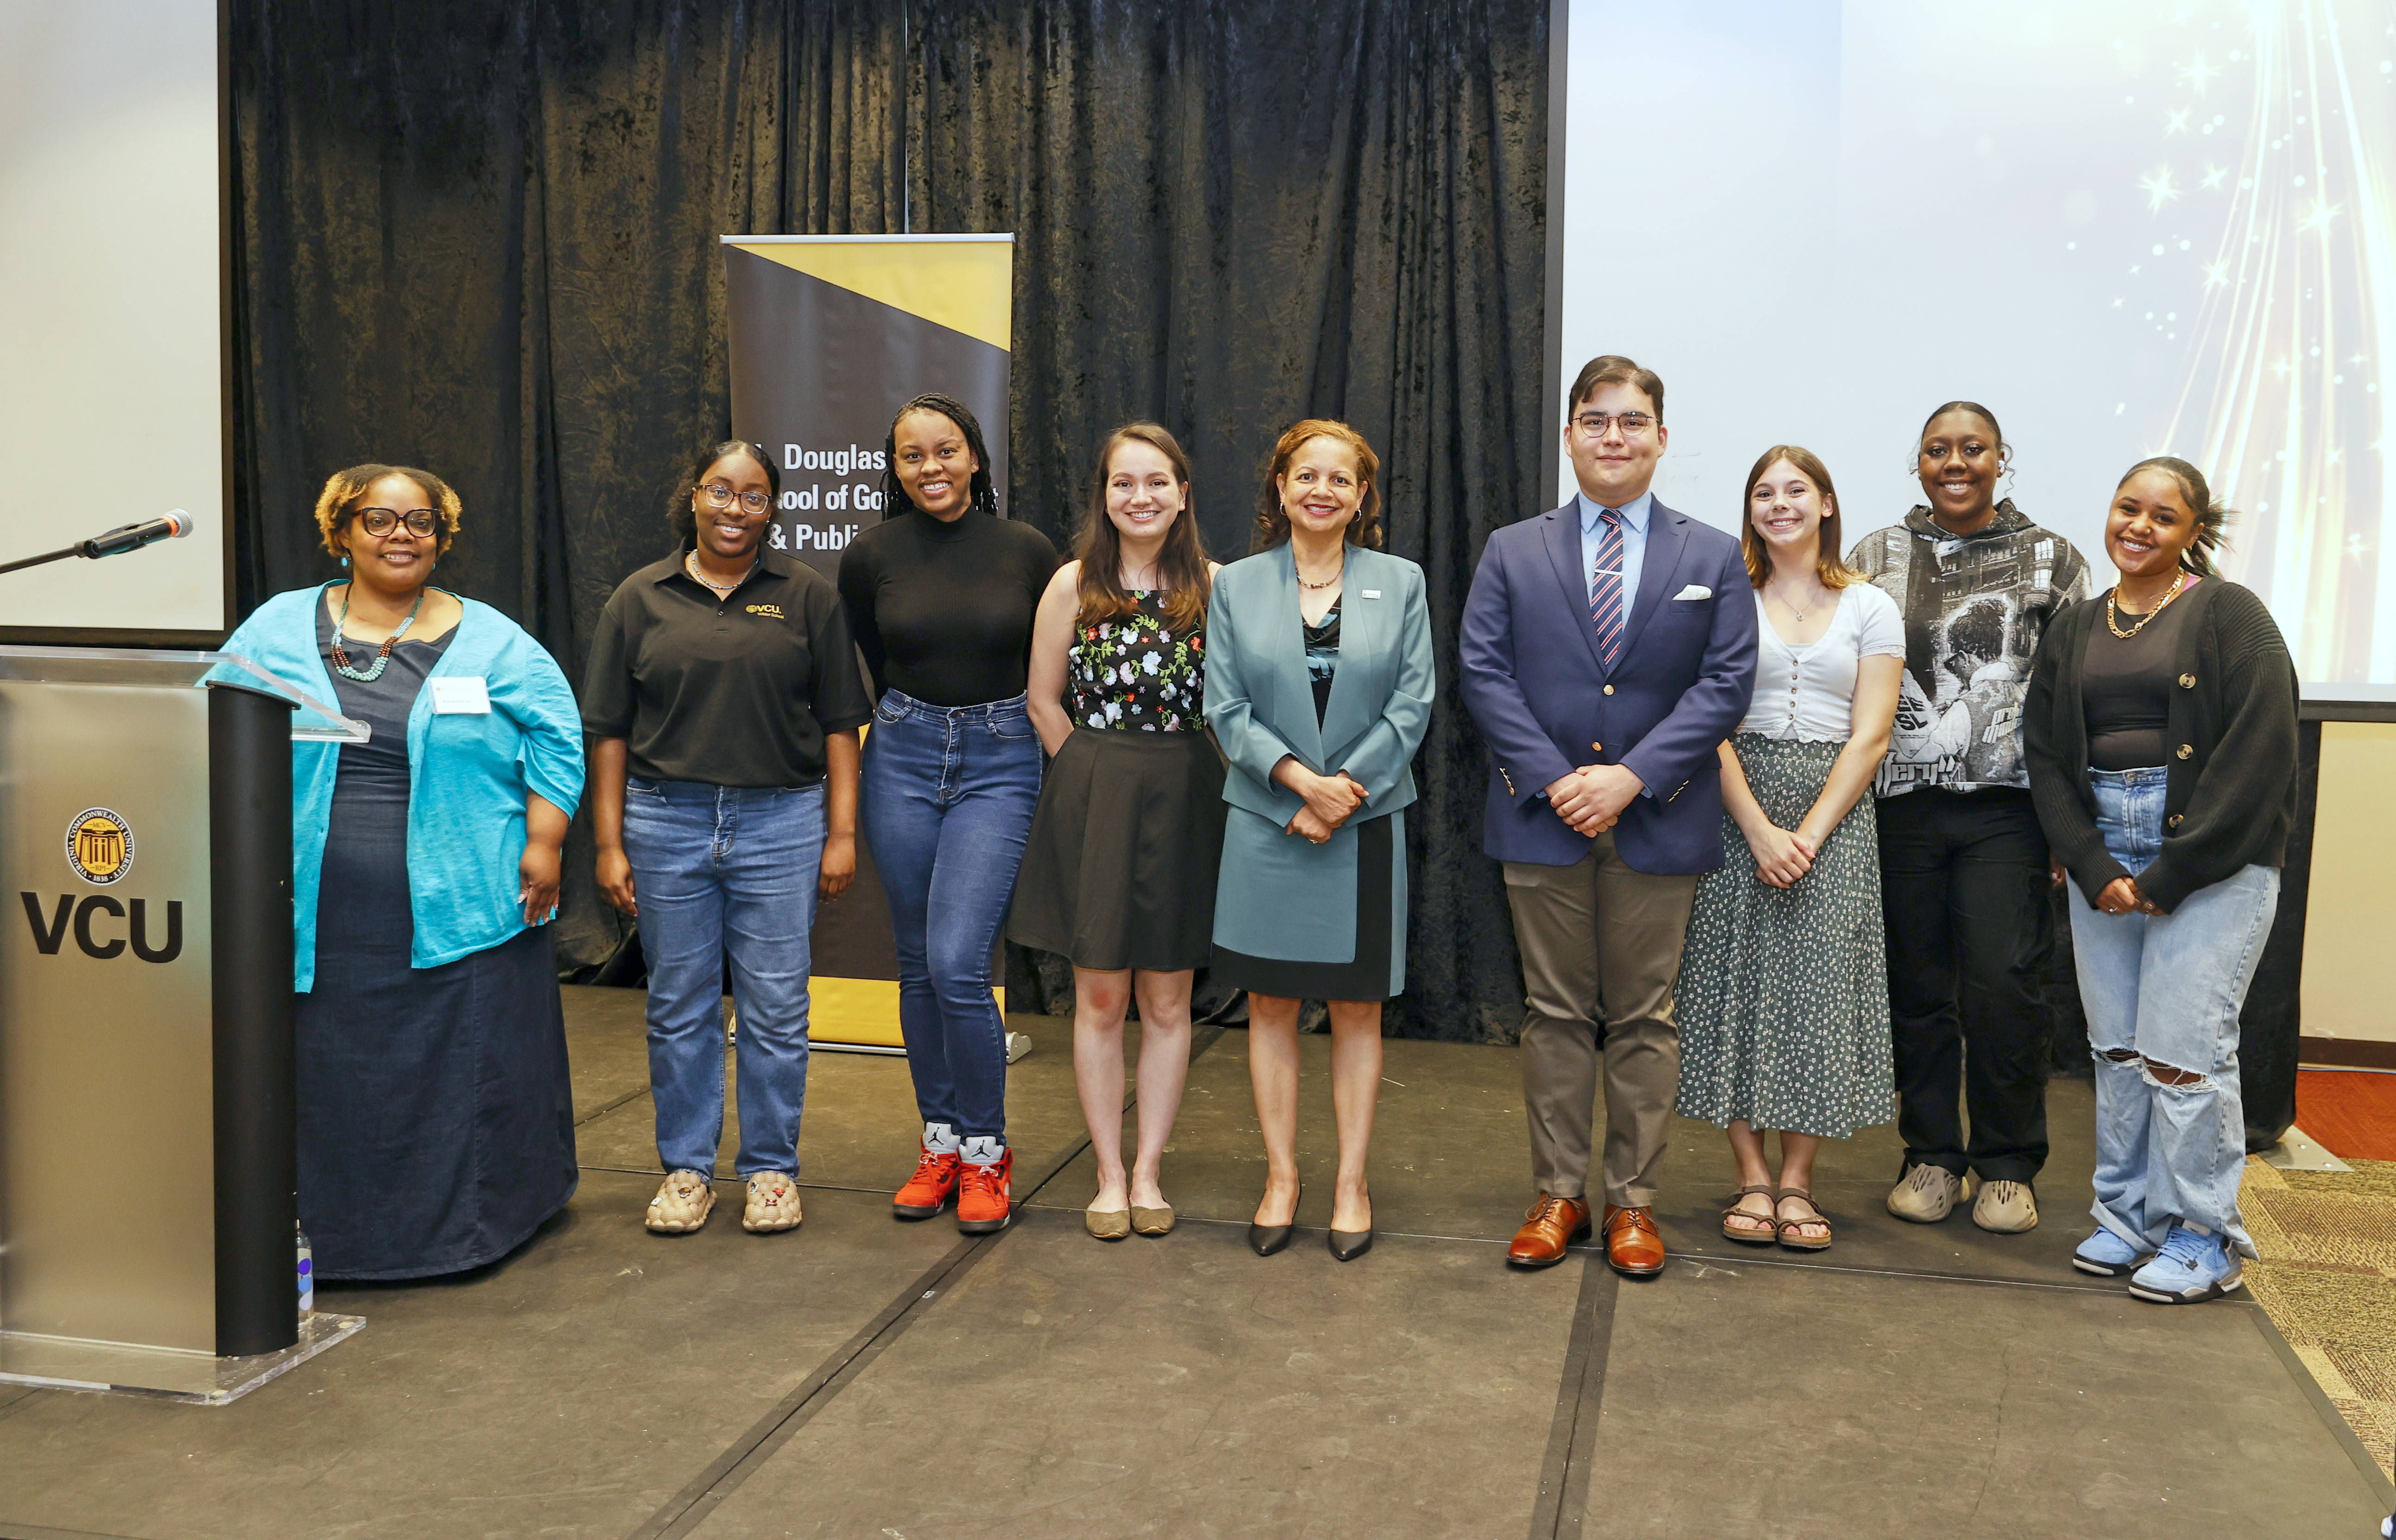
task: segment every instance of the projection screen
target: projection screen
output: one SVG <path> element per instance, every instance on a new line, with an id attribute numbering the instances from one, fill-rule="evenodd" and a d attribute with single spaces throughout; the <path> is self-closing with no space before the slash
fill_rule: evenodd
<path id="1" fill-rule="evenodd" d="M 193 536 L 94 562 L 80 558 L 0 576 L 0 640 L 197 645 L 215 642 L 228 628 L 226 472 L 221 343 L 219 17 L 216 0 L 81 0 L 54 5 L 0 3 L 0 563 L 61 548 L 119 524 L 143 522 L 180 507 L 198 520 Z"/>
<path id="2" fill-rule="evenodd" d="M 2238 511 L 2226 569 L 2270 602 L 2313 700 L 2396 701 L 2396 480 L 2389 469 L 2396 349 L 2396 8 L 2384 0 L 1959 3 L 1950 0 L 1697 0 L 1665 7 L 1567 0 L 1554 398 L 1589 356 L 1627 352 L 1662 376 L 1671 438 L 1656 491 L 1679 511 L 1736 529 L 1748 465 L 1775 441 L 1816 448 L 1837 480 L 1849 537 L 1897 520 L 1918 499 L 1910 450 L 1929 408 L 1956 397 L 1994 409 L 2017 457 L 2011 494 L 2025 512 L 2080 545 L 2103 576 L 2102 517 L 2119 474 L 2141 457 L 2168 452 L 2198 463 Z"/>

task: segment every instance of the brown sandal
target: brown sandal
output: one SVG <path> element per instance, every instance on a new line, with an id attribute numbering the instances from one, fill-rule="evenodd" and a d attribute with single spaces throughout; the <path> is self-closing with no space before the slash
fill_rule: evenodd
<path id="1" fill-rule="evenodd" d="M 1778 1234 L 1777 1212 L 1777 1190 L 1767 1184 L 1740 1187 L 1735 1193 L 1733 1203 L 1723 1211 L 1722 1231 L 1725 1239 L 1748 1244 L 1774 1245 Z M 1750 1195 L 1763 1195 L 1772 1201 L 1773 1214 L 1761 1215 L 1738 1207 L 1739 1201 Z M 1734 1228 L 1731 1222 L 1734 1215 L 1769 1228 L 1761 1230 Z"/>
<path id="2" fill-rule="evenodd" d="M 1807 1238 L 1796 1233 L 1807 1225 L 1820 1225 L 1827 1233 L 1831 1225 L 1808 1190 L 1790 1188 L 1779 1189 L 1775 1199 L 1774 1207 L 1777 1243 L 1784 1248 L 1806 1252 L 1817 1252 L 1830 1249 L 1833 1238 L 1829 1232 L 1818 1238 Z M 1813 1216 L 1795 1219 L 1778 1218 L 1779 1203 L 1792 1198 L 1803 1201 L 1815 1210 Z"/>

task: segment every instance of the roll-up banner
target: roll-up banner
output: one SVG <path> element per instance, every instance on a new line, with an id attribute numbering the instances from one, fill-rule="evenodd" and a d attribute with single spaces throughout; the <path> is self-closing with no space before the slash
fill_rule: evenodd
<path id="1" fill-rule="evenodd" d="M 1002 512 L 1006 508 L 1013 235 L 725 236 L 733 432 L 776 455 L 782 489 L 768 544 L 835 579 L 841 551 L 885 514 L 881 492 L 886 437 L 895 411 L 914 395 L 936 391 L 961 400 L 981 421 Z M 885 901 L 862 839 L 858 877 L 848 895 L 820 909 L 813 936 L 811 1038 L 824 1046 L 900 1047 L 897 961 Z"/>

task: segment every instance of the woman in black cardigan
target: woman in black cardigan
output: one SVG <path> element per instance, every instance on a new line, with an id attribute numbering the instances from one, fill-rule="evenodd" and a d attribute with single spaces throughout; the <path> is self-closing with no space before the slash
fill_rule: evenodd
<path id="1" fill-rule="evenodd" d="M 2245 1141 L 2237 1058 L 2241 1008 L 2276 909 L 2283 851 L 2296 804 L 2296 678 L 2282 635 L 2257 595 L 2216 575 L 2213 559 L 2226 517 L 2193 465 L 2163 457 L 2135 465 L 2117 487 L 2104 538 L 2121 579 L 2109 593 L 2064 611 L 2045 632 L 2023 710 L 2031 794 L 2052 849 L 2072 881 L 2072 936 L 2095 1059 L 2097 1109 L 2095 1231 L 2074 1253 L 2074 1267 L 2102 1276 L 2129 1276 L 2133 1296 L 2163 1304 L 2216 1298 L 2241 1285 L 2242 1257 L 2255 1255 L 2237 1207 Z"/>

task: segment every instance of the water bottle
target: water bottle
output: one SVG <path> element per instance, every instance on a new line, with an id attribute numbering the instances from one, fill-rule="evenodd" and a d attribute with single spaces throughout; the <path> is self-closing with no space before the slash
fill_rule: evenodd
<path id="1" fill-rule="evenodd" d="M 296 1246 L 296 1274 L 299 1313 L 303 1320 L 313 1312 L 313 1286 L 312 1248 L 307 1237 L 295 1224 Z"/>

